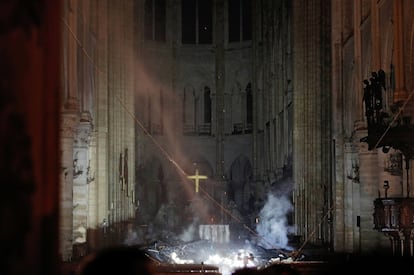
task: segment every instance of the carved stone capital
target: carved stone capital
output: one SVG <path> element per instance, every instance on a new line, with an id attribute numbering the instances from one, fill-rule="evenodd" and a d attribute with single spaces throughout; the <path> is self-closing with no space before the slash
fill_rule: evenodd
<path id="1" fill-rule="evenodd" d="M 61 116 L 60 130 L 62 139 L 63 138 L 73 138 L 78 130 L 76 128 L 79 123 L 79 116 L 73 113 L 62 113 Z"/>
<path id="2" fill-rule="evenodd" d="M 80 112 L 79 111 L 79 102 L 77 98 L 73 97 L 68 97 L 70 98 L 67 98 L 63 106 L 63 112 L 76 113 Z"/>

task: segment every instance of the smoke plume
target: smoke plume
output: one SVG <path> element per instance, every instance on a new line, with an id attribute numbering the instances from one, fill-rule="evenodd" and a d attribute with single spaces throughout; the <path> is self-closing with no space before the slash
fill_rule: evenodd
<path id="1" fill-rule="evenodd" d="M 260 238 L 259 239 L 258 244 L 268 249 L 273 248 L 288 248 L 288 234 L 290 233 L 291 229 L 287 222 L 287 216 L 292 209 L 292 205 L 290 201 L 287 196 L 276 196 L 273 194 L 269 194 L 266 202 L 259 215 L 259 222 L 257 225 L 256 229 Z"/>

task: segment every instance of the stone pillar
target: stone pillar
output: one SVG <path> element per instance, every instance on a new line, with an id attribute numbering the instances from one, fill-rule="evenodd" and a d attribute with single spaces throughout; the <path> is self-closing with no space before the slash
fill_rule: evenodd
<path id="1" fill-rule="evenodd" d="M 130 184 L 134 182 L 132 170 L 134 159 L 134 124 L 133 83 L 133 42 L 132 37 L 133 26 L 132 22 L 133 10 L 131 1 L 115 2 L 107 1 L 97 4 L 102 14 L 108 14 L 106 17 L 96 19 L 103 24 L 97 27 L 98 38 L 102 46 L 98 51 L 98 61 L 104 73 L 98 76 L 98 87 L 97 128 L 98 132 L 97 145 L 97 161 L 98 173 L 102 172 L 102 179 L 100 175 L 97 179 L 98 201 L 101 202 L 98 211 L 102 211 L 102 221 L 104 217 L 118 234 L 122 229 L 121 222 L 129 218 L 132 213 L 131 197 L 128 193 Z M 126 149 L 128 149 L 129 172 L 126 179 L 125 164 Z M 107 26 L 107 31 L 100 31 L 103 25 Z M 126 184 L 128 181 L 128 189 Z"/>
<path id="2" fill-rule="evenodd" d="M 78 46 L 77 37 L 77 0 L 69 0 L 64 2 L 64 18 L 65 22 L 64 26 L 66 42 L 66 46 L 63 58 L 64 62 L 64 86 L 63 105 L 61 115 L 61 134 L 62 168 L 64 171 L 63 178 L 61 182 L 61 194 L 60 231 L 60 252 L 63 261 L 70 261 L 72 257 L 73 229 L 73 179 L 74 173 L 73 146 L 74 139 L 76 132 L 76 128 L 79 122 L 79 110 L 77 74 L 77 50 Z"/>
<path id="3" fill-rule="evenodd" d="M 253 108 L 252 141 L 253 146 L 252 153 L 253 179 L 259 184 L 259 180 L 261 172 L 263 168 L 262 159 L 258 157 L 260 153 L 260 148 L 262 144 L 260 141 L 262 140 L 259 136 L 259 129 L 264 129 L 260 126 L 262 119 L 261 112 L 261 108 L 257 107 L 262 105 L 262 85 L 260 84 L 261 80 L 262 65 L 261 58 L 262 58 L 261 51 L 261 46 L 262 40 L 260 35 L 262 31 L 261 28 L 262 27 L 261 16 L 254 16 L 252 21 L 253 26 L 252 41 L 252 84 L 253 104 Z M 252 1 L 253 14 L 260 15 L 261 5 L 260 6 L 261 1 Z"/>
<path id="4" fill-rule="evenodd" d="M 108 146 L 106 149 L 106 153 L 108 156 L 108 162 L 107 166 L 108 172 L 108 182 L 109 190 L 108 199 L 109 197 L 110 210 L 108 222 L 110 227 L 114 226 L 119 220 L 119 188 L 120 184 L 119 165 L 121 151 L 119 145 L 117 137 L 120 132 L 119 125 L 117 119 L 120 110 L 119 105 L 119 83 L 120 79 L 119 72 L 120 56 L 119 31 L 120 33 L 119 24 L 119 4 L 108 0 L 108 30 L 107 34 L 108 44 L 108 103 L 107 107 L 108 117 Z"/>
<path id="5" fill-rule="evenodd" d="M 356 227 L 357 227 L 359 238 L 355 240 L 357 246 L 353 252 L 369 253 L 373 252 L 378 247 L 380 238 L 383 236 L 373 229 L 374 225 L 374 219 L 373 215 L 374 211 L 374 205 L 373 201 L 378 197 L 378 183 L 379 179 L 378 166 L 378 155 L 376 150 L 369 151 L 367 143 L 360 142 L 359 145 L 360 182 L 359 202 L 359 212 L 355 213 L 354 220 L 357 221 Z M 356 127 L 355 136 L 355 140 L 359 140 L 368 135 L 368 133 L 362 122 Z"/>
<path id="6" fill-rule="evenodd" d="M 60 230 L 60 252 L 63 261 L 70 261 L 72 257 L 72 244 L 73 238 L 72 234 L 73 230 L 73 177 L 74 173 L 73 150 L 73 144 L 76 128 L 79 122 L 79 117 L 77 113 L 76 104 L 73 109 L 62 114 L 61 115 L 61 132 L 60 136 L 61 140 L 61 150 L 62 154 L 61 159 L 61 165 L 64 172 L 62 176 L 60 192 L 60 222 L 59 226 Z"/>
<path id="7" fill-rule="evenodd" d="M 92 250 L 98 246 L 99 242 L 96 235 L 90 232 L 95 232 L 104 218 L 99 219 L 99 211 L 98 211 L 100 203 L 98 199 L 98 187 L 96 178 L 98 177 L 97 170 L 97 136 L 96 132 L 92 132 L 90 136 L 89 151 L 89 168 L 87 172 L 88 195 L 88 202 L 87 227 L 89 231 L 87 236 L 88 248 L 89 246 Z"/>
<path id="8" fill-rule="evenodd" d="M 359 241 L 360 227 L 357 223 L 357 216 L 360 216 L 360 207 L 358 203 L 360 194 L 359 164 L 358 145 L 359 141 L 351 141 L 345 143 L 344 156 L 344 166 L 345 176 L 343 182 L 343 187 L 341 199 L 343 203 L 341 210 L 344 214 L 343 227 L 344 232 L 343 249 L 339 250 L 351 253 L 354 251 L 359 251 Z M 340 197 L 339 193 L 337 192 L 338 197 Z"/>
<path id="9" fill-rule="evenodd" d="M 78 101 L 78 94 L 77 61 L 77 51 L 78 47 L 77 36 L 77 11 L 78 7 L 77 4 L 77 0 L 67 0 L 65 10 L 66 22 L 66 26 L 65 30 L 67 37 L 67 49 L 65 58 L 67 62 L 66 61 L 65 71 L 67 71 L 67 76 L 65 79 L 66 83 L 65 83 L 67 91 L 67 97 L 74 101 Z"/>
<path id="10" fill-rule="evenodd" d="M 216 92 L 216 176 L 218 180 L 223 180 L 224 174 L 224 120 L 225 114 L 224 99 L 225 77 L 225 64 L 224 41 L 224 0 L 215 0 L 215 7 L 216 15 L 214 24 L 215 26 L 215 36 L 216 60 L 215 64 L 216 66 L 215 70 Z"/>
<path id="11" fill-rule="evenodd" d="M 407 97 L 407 91 L 405 85 L 405 78 L 404 47 L 404 25 L 403 0 L 393 0 L 393 24 L 394 28 L 393 32 L 394 38 L 394 47 L 393 62 L 395 65 L 395 81 L 394 102 L 404 101 Z"/>
<path id="12" fill-rule="evenodd" d="M 124 101 L 126 110 L 123 111 L 124 117 L 124 129 L 125 133 L 124 142 L 124 154 L 127 148 L 127 158 L 126 162 L 128 166 L 127 176 L 125 174 L 127 186 L 125 193 L 126 207 L 126 211 L 125 213 L 127 220 L 132 219 L 135 215 L 134 199 L 135 183 L 135 172 L 134 167 L 135 161 L 135 129 L 136 123 L 134 115 L 135 115 L 134 93 L 135 65 L 137 61 L 134 58 L 134 45 L 133 41 L 134 31 L 134 22 L 133 3 L 134 1 L 129 0 L 123 2 L 125 3 L 124 10 L 124 15 L 127 19 L 125 24 L 128 26 L 125 31 L 126 53 L 124 57 L 125 91 Z"/>
<path id="13" fill-rule="evenodd" d="M 82 232 L 78 232 L 80 227 L 86 229 L 89 223 L 88 220 L 89 194 L 89 183 L 92 177 L 90 163 L 91 160 L 89 152 L 90 140 L 92 129 L 91 119 L 88 113 L 83 113 L 75 135 L 73 149 L 73 163 L 74 167 L 73 180 L 73 237 L 74 243 L 83 243 L 88 240 L 81 238 Z"/>
<path id="14" fill-rule="evenodd" d="M 363 102 L 363 85 L 361 85 L 362 81 L 362 52 L 361 24 L 362 20 L 361 15 L 361 2 L 360 0 L 353 4 L 353 15 L 354 21 L 353 19 L 354 33 L 354 52 L 355 68 L 355 72 L 353 75 L 355 78 L 354 87 L 357 99 L 356 101 L 357 107 L 354 109 L 359 110 L 358 119 L 363 120 L 365 119 L 365 114 L 362 102 Z"/>
<path id="15" fill-rule="evenodd" d="M 330 79 L 330 56 L 325 53 L 330 50 L 330 21 L 326 21 L 331 8 L 325 1 L 322 6 L 321 1 L 313 1 L 305 6 L 302 1 L 293 1 L 293 27 L 294 39 L 293 54 L 294 86 L 293 99 L 294 104 L 293 131 L 293 156 L 294 168 L 293 174 L 295 185 L 296 198 L 295 205 L 295 220 L 298 226 L 297 230 L 305 239 L 309 238 L 312 242 L 319 241 L 319 238 L 330 238 L 324 233 L 328 232 L 327 213 L 330 209 L 329 189 L 331 184 L 332 159 L 331 152 L 331 110 L 330 81 L 320 81 Z"/>
<path id="16" fill-rule="evenodd" d="M 110 206 L 108 199 L 108 159 L 109 155 L 107 151 L 108 145 L 108 129 L 109 125 L 108 116 L 108 104 L 109 99 L 108 86 L 108 35 L 107 31 L 108 25 L 108 0 L 96 0 L 96 6 L 92 15 L 94 19 L 93 29 L 97 36 L 96 63 L 99 70 L 95 70 L 96 90 L 97 95 L 96 99 L 97 104 L 95 108 L 96 112 L 95 130 L 96 132 L 96 153 L 95 157 L 96 167 L 95 185 L 96 193 L 92 195 L 95 201 L 94 204 L 96 207 L 96 222 L 89 225 L 95 230 L 104 220 L 108 221 L 108 210 Z"/>

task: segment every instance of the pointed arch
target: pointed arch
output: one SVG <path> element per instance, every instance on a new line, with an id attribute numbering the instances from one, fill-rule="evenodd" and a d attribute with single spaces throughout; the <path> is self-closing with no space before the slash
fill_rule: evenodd
<path id="1" fill-rule="evenodd" d="M 210 87 L 208 86 L 204 86 L 204 123 L 211 123 L 212 113 L 211 93 Z"/>
<path id="2" fill-rule="evenodd" d="M 245 127 L 246 129 L 251 131 L 252 126 L 253 122 L 253 96 L 252 92 L 251 83 L 249 82 L 246 86 L 245 92 L 246 94 L 246 125 Z"/>
<path id="3" fill-rule="evenodd" d="M 244 106 L 244 91 L 240 83 L 239 82 L 235 82 L 232 88 L 229 102 L 230 106 L 227 106 L 230 111 L 231 117 L 229 118 L 231 124 L 233 128 L 232 134 L 241 134 L 243 130 L 244 116 L 245 108 L 241 106 Z"/>
<path id="4" fill-rule="evenodd" d="M 252 176 L 252 166 L 250 160 L 244 155 L 242 154 L 235 158 L 230 167 L 229 176 L 229 182 L 228 191 L 229 199 L 235 202 L 239 210 L 242 214 L 247 212 L 249 209 L 250 205 L 249 205 L 251 193 L 250 183 Z"/>
<path id="5" fill-rule="evenodd" d="M 144 222 L 150 222 L 155 216 L 160 206 L 167 201 L 167 192 L 168 192 L 166 184 L 164 177 L 165 172 L 160 159 L 155 156 L 153 156 L 141 165 L 137 171 L 137 183 L 136 190 L 137 204 L 141 210 L 138 214 L 140 213 L 144 216 L 136 217 Z"/>
<path id="6" fill-rule="evenodd" d="M 182 105 L 183 106 L 182 111 L 183 133 L 186 134 L 190 134 L 195 132 L 196 106 L 196 92 L 194 87 L 190 85 L 188 85 L 183 88 Z"/>
<path id="7" fill-rule="evenodd" d="M 204 157 L 199 155 L 193 155 L 195 156 L 190 156 L 190 160 L 191 160 L 187 166 L 187 173 L 191 173 L 190 174 L 194 172 L 196 167 L 199 171 L 199 172 L 204 174 L 211 178 L 214 176 L 214 172 L 212 166 L 208 160 Z"/>

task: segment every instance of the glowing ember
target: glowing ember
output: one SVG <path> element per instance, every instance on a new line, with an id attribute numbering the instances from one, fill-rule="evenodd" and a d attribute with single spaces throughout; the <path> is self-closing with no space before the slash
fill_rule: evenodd
<path id="1" fill-rule="evenodd" d="M 252 252 L 247 251 L 243 249 L 239 249 L 238 251 L 232 252 L 231 251 L 229 255 L 225 256 L 217 254 L 208 255 L 206 260 L 202 263 L 218 266 L 222 274 L 225 275 L 233 273 L 235 270 L 246 267 L 251 268 L 259 266 L 260 264 L 254 257 Z M 183 260 L 178 257 L 176 252 L 171 253 L 171 257 L 175 263 L 179 264 L 186 263 L 194 263 L 194 260 Z"/>
<path id="2" fill-rule="evenodd" d="M 206 264 L 218 267 L 222 275 L 229 275 L 238 269 L 247 268 L 255 268 L 260 269 L 276 262 L 291 262 L 294 260 L 278 250 L 268 250 L 261 247 L 241 248 L 237 249 L 226 247 L 214 247 L 211 242 L 205 242 L 203 247 L 200 242 L 196 244 L 197 248 L 193 250 L 192 244 L 187 244 L 182 247 L 173 249 L 169 254 L 170 263 L 177 264 Z"/>

